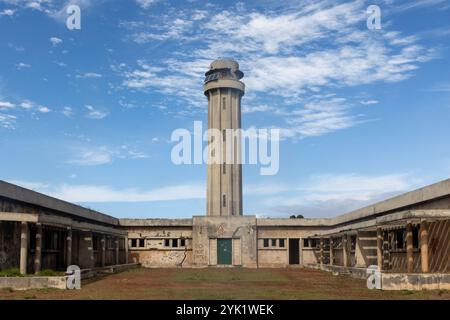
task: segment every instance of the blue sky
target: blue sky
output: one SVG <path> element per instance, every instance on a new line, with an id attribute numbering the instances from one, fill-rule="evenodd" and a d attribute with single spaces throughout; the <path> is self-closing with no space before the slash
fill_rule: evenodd
<path id="1" fill-rule="evenodd" d="M 246 94 L 243 101 L 243 128 L 280 128 L 282 133 L 280 148 L 280 170 L 276 176 L 260 176 L 258 166 L 244 165 L 244 213 L 281 218 L 301 213 L 308 217 L 333 216 L 414 188 L 448 178 L 450 174 L 450 6 L 445 0 L 399 1 L 200 1 L 128 0 L 114 1 L 0 0 L 0 178 L 119 217 L 186 217 L 205 214 L 205 165 L 174 165 L 170 159 L 172 130 L 179 128 L 192 128 L 194 120 L 206 121 L 207 103 L 202 91 L 203 74 L 217 57 L 235 57 L 245 74 Z M 64 8 L 70 2 L 81 6 L 81 30 L 67 30 Z M 382 30 L 367 30 L 365 10 L 372 3 L 381 7 Z"/>

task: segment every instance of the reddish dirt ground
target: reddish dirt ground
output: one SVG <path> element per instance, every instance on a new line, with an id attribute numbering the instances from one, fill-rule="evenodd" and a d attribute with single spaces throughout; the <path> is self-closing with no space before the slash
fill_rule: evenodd
<path id="1" fill-rule="evenodd" d="M 326 272 L 307 269 L 178 269 L 146 269 L 140 268 L 112 275 L 92 281 L 83 282 L 81 290 L 63 290 L 52 289 L 17 291 L 6 289 L 0 289 L 0 299 L 184 299 L 222 299 L 226 300 L 241 299 L 390 299 L 443 299 L 450 300 L 450 291 L 444 291 L 390 291 L 368 290 L 364 280 L 359 280 L 344 276 L 334 276 Z"/>

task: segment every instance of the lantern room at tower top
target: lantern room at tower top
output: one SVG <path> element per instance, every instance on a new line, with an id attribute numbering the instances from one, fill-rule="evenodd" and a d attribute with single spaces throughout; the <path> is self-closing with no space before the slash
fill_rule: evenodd
<path id="1" fill-rule="evenodd" d="M 205 95 L 208 95 L 208 91 L 212 89 L 223 88 L 229 88 L 236 89 L 241 91 L 242 96 L 245 92 L 245 87 L 244 83 L 239 80 L 243 78 L 244 74 L 239 68 L 239 64 L 235 61 L 231 59 L 218 59 L 211 63 L 210 68 L 205 74 L 204 89 Z"/>

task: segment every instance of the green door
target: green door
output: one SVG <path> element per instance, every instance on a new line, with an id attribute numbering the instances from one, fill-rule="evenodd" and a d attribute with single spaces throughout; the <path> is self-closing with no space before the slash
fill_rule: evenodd
<path id="1" fill-rule="evenodd" d="M 220 265 L 231 265 L 232 263 L 232 239 L 217 239 L 217 263 Z"/>

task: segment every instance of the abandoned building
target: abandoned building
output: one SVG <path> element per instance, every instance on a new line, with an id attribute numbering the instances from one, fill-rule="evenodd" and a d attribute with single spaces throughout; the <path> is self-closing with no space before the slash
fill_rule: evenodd
<path id="1" fill-rule="evenodd" d="M 450 179 L 332 218 L 324 219 L 275 219 L 244 215 L 242 211 L 242 169 L 240 164 L 208 164 L 206 202 L 206 215 L 194 216 L 190 219 L 119 219 L 1 181 L 0 186 L 0 269 L 15 267 L 22 273 L 36 273 L 45 268 L 64 270 L 68 265 L 75 264 L 83 268 L 89 268 L 138 262 L 144 267 L 182 267 L 235 266 L 250 268 L 302 266 L 365 277 L 367 267 L 375 265 L 383 276 L 383 289 L 450 288 Z M 245 88 L 237 62 L 230 60 L 217 60 L 212 63 L 205 80 L 204 91 L 208 101 L 208 127 L 220 130 L 241 128 L 241 101 Z"/>

